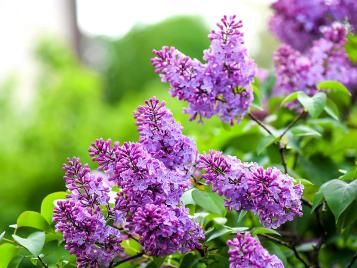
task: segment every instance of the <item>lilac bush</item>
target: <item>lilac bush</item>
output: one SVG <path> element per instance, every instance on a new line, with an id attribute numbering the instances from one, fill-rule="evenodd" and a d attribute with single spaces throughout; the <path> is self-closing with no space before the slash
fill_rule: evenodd
<path id="1" fill-rule="evenodd" d="M 357 82 L 357 70 L 349 60 L 345 49 L 347 34 L 346 26 L 339 22 L 345 16 L 353 26 L 352 12 L 355 4 L 346 0 L 333 1 L 298 1 L 294 4 L 279 0 L 273 7 L 281 13 L 275 15 L 271 24 L 282 39 L 301 38 L 295 48 L 285 43 L 274 54 L 276 84 L 271 86 L 277 95 L 285 96 L 298 90 L 307 94 L 302 102 L 299 97 L 267 100 L 269 105 L 259 111 L 252 107 L 254 79 L 269 77 L 248 56 L 244 44 L 241 22 L 234 16 L 225 16 L 209 34 L 210 46 L 204 53 L 204 63 L 183 54 L 171 46 L 155 52 L 152 64 L 163 81 L 170 84 L 172 96 L 189 103 L 186 112 L 194 119 L 210 118 L 216 114 L 223 123 L 243 123 L 234 129 L 226 125 L 224 131 L 214 128 L 209 140 L 193 140 L 184 134 L 183 128 L 163 102 L 153 96 L 134 112 L 139 138 L 137 142 L 114 142 L 110 139 L 97 139 L 89 149 L 89 155 L 98 168 L 90 169 L 88 164 L 83 165 L 77 157 L 66 160 L 64 179 L 67 191 L 46 197 L 41 206 L 41 213 L 27 211 L 19 216 L 11 241 L 1 232 L 0 241 L 5 240 L 5 247 L 0 243 L 0 267 L 5 254 L 22 250 L 29 251 L 33 264 L 48 267 L 42 249 L 44 244 L 56 240 L 76 258 L 73 262 L 68 255 L 56 263 L 57 268 L 76 263 L 78 267 L 202 267 L 261 268 L 342 266 L 353 267 L 357 257 L 352 251 L 356 249 L 356 242 L 351 235 L 346 240 L 344 232 L 352 229 L 355 218 L 353 214 L 357 192 L 355 167 L 349 172 L 345 170 L 356 158 L 356 148 L 352 146 L 353 140 L 344 137 L 353 134 L 355 112 L 347 111 L 350 93 L 346 87 Z M 25 239 L 15 233 L 21 227 L 41 229 Z M 290 109 L 276 110 L 286 102 L 293 106 L 299 102 L 301 113 L 296 117 Z M 258 89 L 268 86 L 256 79 L 254 85 Z M 286 33 L 277 28 L 282 22 L 286 23 Z M 347 122 L 338 122 L 340 109 Z M 347 99 L 343 104 L 334 101 L 340 97 Z M 341 252 L 341 247 L 345 252 L 335 258 L 334 251 Z M 340 173 L 344 174 L 334 179 L 328 179 Z M 243 120 L 246 115 L 254 122 Z M 339 260 L 347 255 L 350 260 Z M 322 88 L 320 82 L 328 85 Z M 311 39 L 312 45 L 306 48 Z"/>

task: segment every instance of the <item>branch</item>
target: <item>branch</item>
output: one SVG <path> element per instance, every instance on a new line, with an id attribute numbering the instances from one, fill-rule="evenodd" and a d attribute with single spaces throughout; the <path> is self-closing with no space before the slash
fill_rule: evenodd
<path id="1" fill-rule="evenodd" d="M 307 113 L 304 111 L 302 112 L 291 122 L 290 123 L 279 137 L 279 140 L 281 140 L 292 127 Z"/>
<path id="2" fill-rule="evenodd" d="M 43 267 L 48 268 L 48 265 L 44 262 L 40 256 L 37 256 L 38 260 L 39 260 Z"/>
<path id="3" fill-rule="evenodd" d="M 119 261 L 115 263 L 112 262 L 109 266 L 110 267 L 114 267 L 120 264 L 133 260 L 140 257 L 144 255 L 144 252 L 141 252 L 137 254 L 129 257 L 125 259 Z"/>
<path id="4" fill-rule="evenodd" d="M 294 252 L 294 254 L 299 261 L 306 267 L 304 268 L 309 268 L 309 266 L 305 261 L 300 255 L 296 249 L 296 247 L 292 244 L 285 241 L 284 241 L 272 236 L 264 234 L 259 234 L 257 235 L 265 238 L 276 243 L 277 243 L 290 249 Z"/>
<path id="5" fill-rule="evenodd" d="M 319 254 L 322 246 L 325 241 L 327 234 L 327 233 L 322 222 L 320 212 L 320 208 L 322 207 L 323 203 L 321 203 L 314 211 L 315 213 L 319 228 L 321 231 L 321 236 L 315 248 L 315 253 L 316 251 L 315 257 L 315 261 L 316 268 L 318 268 L 320 267 L 319 262 Z"/>
<path id="6" fill-rule="evenodd" d="M 248 113 L 248 116 L 254 121 L 261 127 L 270 135 L 274 137 L 275 137 L 273 133 L 266 127 L 264 123 L 257 118 L 251 113 Z"/>
<path id="7" fill-rule="evenodd" d="M 352 268 L 353 266 L 353 265 L 357 259 L 357 251 L 353 256 L 351 260 L 347 266 L 345 267 L 348 268 Z"/>

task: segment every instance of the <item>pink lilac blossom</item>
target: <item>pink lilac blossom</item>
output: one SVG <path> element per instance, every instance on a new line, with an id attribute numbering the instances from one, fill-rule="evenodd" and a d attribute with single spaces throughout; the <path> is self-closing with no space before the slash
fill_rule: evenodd
<path id="1" fill-rule="evenodd" d="M 134 215 L 135 229 L 135 233 L 140 236 L 140 242 L 142 245 L 145 252 L 152 256 L 165 256 L 177 252 L 185 253 L 201 247 L 199 240 L 204 240 L 204 235 L 199 225 L 188 217 L 188 212 L 186 208 L 180 207 L 172 208 L 164 205 L 146 204 L 145 206 L 139 207 Z"/>
<path id="2" fill-rule="evenodd" d="M 274 14 L 270 20 L 270 29 L 281 41 L 300 51 L 303 51 L 309 48 L 312 44 L 314 40 L 321 38 L 322 35 L 320 30 L 323 27 L 329 26 L 337 21 L 343 23 L 348 22 L 353 32 L 357 32 L 357 16 L 355 15 L 357 12 L 357 2 L 353 0 L 297 0 L 293 1 L 287 0 L 279 0 L 272 4 L 272 7 Z"/>
<path id="3" fill-rule="evenodd" d="M 232 240 L 227 241 L 229 248 L 228 255 L 229 253 L 230 268 L 245 268 L 249 267 L 260 268 L 284 268 L 284 265 L 278 257 L 274 255 L 270 255 L 268 251 L 262 247 L 260 243 L 257 238 L 252 237 L 249 232 L 243 233 L 238 233 L 236 237 Z"/>
<path id="4" fill-rule="evenodd" d="M 277 78 L 276 85 L 274 91 L 275 95 L 287 95 L 295 91 L 304 91 L 307 95 L 311 96 L 316 93 L 317 89 L 316 87 L 319 82 L 326 80 L 337 80 L 347 85 L 352 85 L 357 83 L 357 68 L 350 63 L 346 54 L 344 47 L 346 40 L 346 30 L 342 24 L 338 23 L 334 23 L 329 27 L 322 29 L 323 34 L 322 38 L 314 42 L 312 47 L 303 54 L 287 45 L 282 46 L 274 53 L 274 62 Z"/>
<path id="5" fill-rule="evenodd" d="M 228 17 L 224 16 L 218 24 L 218 30 L 212 30 L 209 36 L 211 43 L 210 47 L 204 51 L 204 59 L 207 63 L 202 63 L 185 55 L 173 47 L 163 47 L 160 51 L 154 50 L 156 57 L 151 60 L 156 73 L 160 75 L 162 81 L 170 84 L 171 88 L 170 92 L 172 96 L 188 102 L 188 107 L 185 111 L 192 116 L 190 120 L 206 118 L 210 118 L 215 114 L 224 122 L 231 123 L 238 122 L 246 113 L 253 100 L 253 93 L 250 85 L 254 79 L 255 71 L 255 63 L 247 56 L 247 51 L 244 45 L 243 35 L 241 31 L 242 21 L 237 21 L 235 16 Z"/>
<path id="6" fill-rule="evenodd" d="M 154 97 L 145 102 L 145 106 L 139 106 L 134 116 L 136 120 L 140 137 L 140 142 L 153 157 L 163 162 L 168 169 L 172 170 L 181 171 L 189 176 L 192 171 L 192 166 L 197 157 L 197 148 L 195 142 L 182 134 L 182 127 L 174 118 L 171 112 L 166 107 L 165 102 L 160 102 Z"/>
<path id="7" fill-rule="evenodd" d="M 198 167 L 204 171 L 203 177 L 209 185 L 212 185 L 212 190 L 225 197 L 225 204 L 229 209 L 242 210 L 251 210 L 258 216 L 261 223 L 265 226 L 271 228 L 276 228 L 297 216 L 302 216 L 302 209 L 301 202 L 303 186 L 299 184 L 294 185 L 293 180 L 290 176 L 282 173 L 277 168 L 272 168 L 264 169 L 255 163 L 243 163 L 237 158 L 230 156 L 223 156 L 221 152 L 214 151 L 210 151 L 209 154 L 200 156 Z"/>

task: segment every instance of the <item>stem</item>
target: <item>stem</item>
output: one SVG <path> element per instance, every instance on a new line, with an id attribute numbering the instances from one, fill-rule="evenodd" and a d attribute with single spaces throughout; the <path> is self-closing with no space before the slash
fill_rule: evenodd
<path id="1" fill-rule="evenodd" d="M 321 231 L 321 235 L 319 239 L 318 243 L 315 248 L 315 261 L 316 268 L 318 268 L 320 267 L 319 260 L 319 254 L 322 246 L 325 241 L 327 233 L 322 223 L 320 212 L 320 208 L 322 207 L 323 203 L 322 203 L 315 209 L 315 213 L 319 228 Z"/>
<path id="2" fill-rule="evenodd" d="M 266 127 L 264 123 L 257 118 L 251 113 L 248 113 L 248 116 L 260 126 L 270 135 L 274 137 L 274 134 Z"/>
<path id="3" fill-rule="evenodd" d="M 281 140 L 292 127 L 305 115 L 305 111 L 302 112 L 291 122 L 290 123 L 279 137 L 279 140 Z"/>
<path id="4" fill-rule="evenodd" d="M 113 262 L 108 266 L 110 267 L 114 267 L 120 264 L 124 263 L 128 261 L 130 261 L 140 257 L 144 255 L 144 252 L 141 252 L 137 254 L 129 257 L 125 259 L 121 260 L 116 263 L 113 263 Z"/>
<path id="5" fill-rule="evenodd" d="M 292 244 L 285 241 L 284 241 L 272 236 L 264 234 L 258 234 L 258 235 L 274 242 L 286 247 L 290 249 L 294 252 L 294 254 L 299 261 L 306 267 L 304 268 L 309 268 L 309 266 L 305 261 L 300 255 L 296 249 L 296 247 Z"/>
<path id="6" fill-rule="evenodd" d="M 44 262 L 40 256 L 37 256 L 38 260 L 39 260 L 43 267 L 48 268 L 48 265 Z"/>
<path id="7" fill-rule="evenodd" d="M 284 170 L 284 173 L 287 174 L 288 172 L 287 164 L 286 162 L 285 155 L 285 151 L 286 147 L 282 142 L 280 137 L 279 140 L 279 144 L 278 142 L 279 147 L 279 151 L 282 165 Z"/>
<path id="8" fill-rule="evenodd" d="M 351 260 L 347 266 L 345 267 L 348 268 L 352 268 L 353 266 L 353 265 L 357 259 L 357 251 L 353 256 Z"/>

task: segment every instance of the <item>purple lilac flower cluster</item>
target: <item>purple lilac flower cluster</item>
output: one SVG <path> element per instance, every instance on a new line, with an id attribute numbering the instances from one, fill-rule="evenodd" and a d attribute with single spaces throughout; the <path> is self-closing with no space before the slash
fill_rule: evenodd
<path id="1" fill-rule="evenodd" d="M 290 0 L 277 0 L 272 6 L 274 14 L 270 21 L 270 27 L 273 33 L 283 42 L 291 46 L 300 51 L 303 51 L 307 49 L 312 45 L 313 41 L 321 37 L 321 28 L 325 26 L 329 26 L 336 21 L 341 22 L 348 22 L 352 31 L 357 32 L 357 4 L 356 0 L 295 0 L 293 4 Z"/>
<path id="2" fill-rule="evenodd" d="M 276 85 L 274 90 L 276 95 L 287 95 L 298 90 L 304 91 L 308 95 L 313 95 L 317 90 L 316 86 L 318 82 L 325 80 L 337 80 L 345 84 L 350 85 L 356 84 L 357 80 L 357 68 L 352 65 L 349 61 L 344 48 L 346 40 L 346 29 L 341 23 L 335 23 L 330 26 L 322 29 L 323 35 L 321 39 L 314 41 L 313 46 L 303 54 L 287 45 L 282 46 L 274 53 L 274 63 L 276 71 L 277 79 Z"/>
<path id="3" fill-rule="evenodd" d="M 101 210 L 101 206 L 109 206 L 109 188 L 105 177 L 97 174 L 93 174 L 87 165 L 83 166 L 77 157 L 72 159 L 68 159 L 68 163 L 64 165 L 66 186 L 70 193 L 65 201 L 59 201 L 54 211 L 53 219 L 58 232 L 62 232 L 65 243 L 65 248 L 77 257 L 77 263 L 78 267 L 96 267 L 108 266 L 113 261 L 121 258 L 125 256 L 120 243 L 127 237 L 113 227 L 106 225 L 106 220 Z"/>
<path id="4" fill-rule="evenodd" d="M 88 191 L 77 190 L 78 183 L 72 184 L 71 174 L 90 174 L 89 168 L 85 166 L 80 172 L 76 171 L 76 163 L 70 168 L 66 166 L 67 172 L 65 179 L 71 186 L 67 188 L 71 191 L 70 197 L 75 196 L 75 202 L 84 203 L 76 197 L 78 192 L 80 196 L 89 196 L 89 201 L 84 201 L 92 206 L 95 199 L 101 205 L 108 204 L 109 199 L 108 194 L 112 186 L 118 186 L 119 190 L 116 195 L 113 208 L 107 205 L 108 215 L 114 222 L 114 226 L 118 227 L 131 236 L 138 236 L 144 251 L 147 255 L 160 256 L 168 255 L 177 251 L 184 252 L 190 251 L 201 246 L 199 242 L 204 238 L 203 233 L 198 224 L 190 218 L 188 211 L 181 206 L 180 199 L 183 193 L 190 185 L 190 176 L 193 171 L 193 165 L 197 157 L 197 149 L 194 142 L 182 134 L 182 128 L 174 119 L 170 111 L 166 108 L 165 103 L 161 103 L 155 98 L 146 101 L 146 105 L 139 107 L 135 114 L 140 136 L 140 142 L 136 143 L 128 142 L 121 145 L 117 142 L 109 140 L 98 139 L 89 150 L 91 158 L 100 165 L 98 170 L 103 172 L 107 178 L 104 184 L 96 183 L 104 181 L 90 176 L 85 180 L 80 180 L 81 185 L 85 186 Z M 60 221 L 65 215 L 57 215 L 55 220 Z M 66 221 L 64 226 L 68 226 L 71 222 Z M 105 224 L 99 227 L 95 229 L 101 229 Z M 66 229 L 61 227 L 60 231 Z"/>
<path id="5" fill-rule="evenodd" d="M 203 177 L 209 185 L 212 185 L 212 190 L 225 197 L 225 205 L 230 209 L 243 210 L 251 210 L 257 215 L 264 226 L 272 228 L 276 228 L 285 222 L 293 220 L 294 216 L 302 216 L 302 208 L 301 201 L 303 186 L 299 184 L 294 185 L 293 180 L 290 176 L 282 173 L 277 168 L 271 168 L 265 169 L 254 163 L 243 163 L 235 157 L 229 156 L 225 156 L 220 152 L 210 150 L 209 154 L 200 156 L 198 167 L 204 171 Z"/>
<path id="6" fill-rule="evenodd" d="M 230 268 L 245 268 L 249 267 L 262 268 L 284 268 L 284 266 L 277 256 L 273 255 L 270 255 L 268 251 L 264 249 L 258 240 L 250 235 L 247 231 L 246 233 L 238 233 L 236 237 L 232 240 L 226 241 L 230 249 L 228 251 L 230 263 Z"/>
<path id="7" fill-rule="evenodd" d="M 209 118 L 216 114 L 223 121 L 232 124 L 239 121 L 246 113 L 253 100 L 253 94 L 251 86 L 255 73 L 255 63 L 247 56 L 247 51 L 244 45 L 243 35 L 241 31 L 242 21 L 237 21 L 235 16 L 228 17 L 224 16 L 218 24 L 218 30 L 212 30 L 209 36 L 211 43 L 210 47 L 204 51 L 204 59 L 207 63 L 202 63 L 185 55 L 173 47 L 163 47 L 160 51 L 153 50 L 156 57 L 152 59 L 152 63 L 155 68 L 155 72 L 160 75 L 163 82 L 168 82 L 171 87 L 170 91 L 171 95 L 181 100 L 187 101 L 189 105 L 185 111 L 191 115 L 191 120 L 205 118 Z"/>

